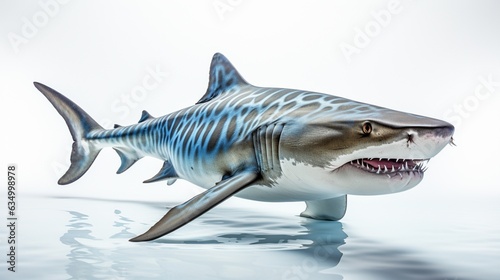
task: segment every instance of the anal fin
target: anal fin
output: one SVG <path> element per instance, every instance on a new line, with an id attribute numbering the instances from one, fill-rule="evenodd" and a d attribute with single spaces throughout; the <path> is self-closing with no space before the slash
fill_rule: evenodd
<path id="1" fill-rule="evenodd" d="M 173 184 L 178 177 L 178 175 L 175 170 L 173 166 L 170 161 L 165 161 L 162 167 L 158 173 L 156 175 L 149 179 L 144 181 L 143 183 L 150 183 L 164 180 L 168 180 L 169 185 Z"/>
<path id="2" fill-rule="evenodd" d="M 118 148 L 114 148 L 114 149 L 118 154 L 119 155 L 121 160 L 121 164 L 118 170 L 117 169 L 117 174 L 121 174 L 129 168 L 136 162 L 144 156 L 139 155 L 135 150 L 120 147 Z"/>
<path id="3" fill-rule="evenodd" d="M 183 226 L 238 192 L 252 185 L 252 183 L 259 177 L 258 172 L 251 170 L 244 170 L 218 183 L 213 187 L 185 202 L 169 210 L 156 224 L 143 234 L 131 239 L 132 242 L 147 241 L 155 239 L 167 234 Z"/>

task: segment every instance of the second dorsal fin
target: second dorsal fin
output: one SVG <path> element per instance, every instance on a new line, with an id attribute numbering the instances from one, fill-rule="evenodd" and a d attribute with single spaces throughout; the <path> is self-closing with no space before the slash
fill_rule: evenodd
<path id="1" fill-rule="evenodd" d="M 143 110 L 142 113 L 141 117 L 139 121 L 139 123 L 143 122 L 150 119 L 154 119 L 155 118 L 151 115 L 145 110 Z"/>

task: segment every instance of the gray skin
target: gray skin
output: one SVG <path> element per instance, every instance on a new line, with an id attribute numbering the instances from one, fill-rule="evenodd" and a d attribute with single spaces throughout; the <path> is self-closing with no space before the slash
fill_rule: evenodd
<path id="1" fill-rule="evenodd" d="M 82 109 L 58 92 L 40 83 L 34 83 L 65 119 L 74 141 L 70 168 L 58 183 L 67 184 L 79 179 L 88 169 L 102 148 L 113 147 L 123 161 L 117 173 L 122 173 L 144 156 L 152 156 L 165 161 L 160 171 L 145 183 L 167 180 L 170 185 L 180 178 L 187 180 L 208 190 L 173 208 L 149 230 L 130 241 L 145 241 L 155 239 L 176 230 L 233 195 L 260 201 L 305 201 L 307 206 L 302 216 L 316 219 L 337 220 L 345 216 L 347 195 L 377 195 L 403 191 L 414 187 L 422 180 L 427 161 L 452 142 L 453 126 L 444 121 L 388 109 L 326 94 L 290 89 L 256 87 L 246 82 L 224 56 L 216 54 L 212 60 L 209 85 L 206 93 L 195 105 L 156 119 L 144 111 L 138 124 L 123 127 L 116 125 L 114 129 L 103 129 Z"/>

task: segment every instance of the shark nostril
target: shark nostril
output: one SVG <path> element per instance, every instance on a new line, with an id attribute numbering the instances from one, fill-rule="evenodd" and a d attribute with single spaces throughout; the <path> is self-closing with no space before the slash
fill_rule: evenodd
<path id="1" fill-rule="evenodd" d="M 407 147 L 411 146 L 409 145 L 413 143 L 414 143 L 414 134 L 409 133 L 407 137 Z"/>

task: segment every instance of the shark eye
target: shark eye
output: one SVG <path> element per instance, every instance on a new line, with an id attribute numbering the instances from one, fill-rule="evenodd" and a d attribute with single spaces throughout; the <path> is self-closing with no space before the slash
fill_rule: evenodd
<path id="1" fill-rule="evenodd" d="M 367 122 L 366 122 L 362 124 L 362 130 L 365 135 L 367 135 L 371 133 L 372 131 L 372 127 L 371 123 Z"/>

